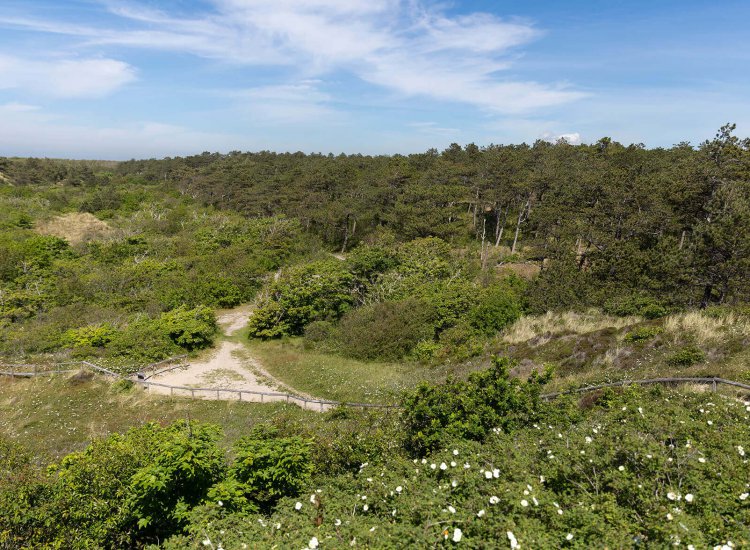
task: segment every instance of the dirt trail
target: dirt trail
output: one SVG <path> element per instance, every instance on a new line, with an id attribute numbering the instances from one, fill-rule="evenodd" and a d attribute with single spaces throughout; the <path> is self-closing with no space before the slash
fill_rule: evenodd
<path id="1" fill-rule="evenodd" d="M 296 391 L 274 378 L 264 370 L 258 360 L 252 356 L 242 343 L 227 341 L 221 341 L 218 346 L 206 356 L 190 362 L 187 366 L 159 374 L 150 378 L 150 382 L 175 386 L 194 388 L 210 388 L 214 390 L 240 390 L 244 392 L 289 393 L 311 399 L 309 395 Z M 217 322 L 225 335 L 230 336 L 243 329 L 252 310 L 252 306 L 244 305 L 234 309 L 221 311 L 217 317 Z M 212 399 L 227 399 L 236 400 L 240 396 L 235 392 L 201 392 L 195 391 L 194 396 Z M 179 395 L 186 392 L 150 384 L 149 391 L 155 394 Z M 260 395 L 242 393 L 242 399 L 248 401 L 261 401 Z M 286 396 L 272 396 L 264 395 L 262 401 L 286 401 Z"/>

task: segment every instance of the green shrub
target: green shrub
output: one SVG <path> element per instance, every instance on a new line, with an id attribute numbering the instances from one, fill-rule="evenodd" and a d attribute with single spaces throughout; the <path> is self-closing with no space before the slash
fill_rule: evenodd
<path id="1" fill-rule="evenodd" d="M 626 334 L 625 339 L 626 342 L 636 342 L 648 340 L 664 332 L 664 328 L 655 326 L 643 326 L 645 327 L 640 327 Z"/>
<path id="2" fill-rule="evenodd" d="M 65 344 L 74 348 L 100 348 L 111 342 L 115 335 L 116 331 L 110 324 L 105 323 L 100 325 L 89 325 L 67 331 L 63 336 Z"/>
<path id="3" fill-rule="evenodd" d="M 481 333 L 489 336 L 495 334 L 506 326 L 516 321 L 522 315 L 522 303 L 519 293 L 503 285 L 496 285 L 483 290 L 479 299 L 479 303 L 474 306 L 469 313 L 468 318 L 472 327 Z"/>
<path id="4" fill-rule="evenodd" d="M 182 305 L 175 309 L 165 313 L 156 322 L 158 327 L 176 344 L 188 350 L 204 348 L 210 346 L 213 342 L 213 337 L 217 330 L 216 320 L 213 312 L 208 306 L 200 306 L 189 310 Z"/>
<path id="5" fill-rule="evenodd" d="M 704 361 L 706 357 L 704 352 L 698 347 L 692 345 L 684 348 L 675 353 L 668 358 L 668 363 L 673 366 L 689 366 Z"/>
<path id="6" fill-rule="evenodd" d="M 666 315 L 670 312 L 665 305 L 654 298 L 647 296 L 635 294 L 627 296 L 612 298 L 606 302 L 603 309 L 607 313 L 618 316 L 632 316 L 637 315 L 642 316 L 648 319 L 656 319 Z"/>
<path id="7" fill-rule="evenodd" d="M 399 302 L 384 302 L 362 307 L 346 314 L 340 322 L 339 331 L 340 346 L 346 354 L 359 359 L 372 360 L 378 359 L 391 360 L 399 359 L 409 354 L 419 341 L 431 338 L 434 333 L 434 312 L 428 304 L 416 299 L 409 299 Z"/>
<path id="8" fill-rule="evenodd" d="M 445 384 L 435 385 L 424 382 L 402 400 L 406 447 L 415 454 L 422 455 L 441 446 L 453 438 L 482 441 L 494 430 L 510 431 L 538 419 L 544 407 L 540 398 L 541 388 L 551 379 L 552 373 L 549 369 L 542 375 L 534 372 L 526 382 L 510 378 L 510 369 L 516 364 L 507 358 L 495 357 L 491 368 L 471 374 L 466 382 L 449 379 Z"/>
<path id="9" fill-rule="evenodd" d="M 266 339 L 289 335 L 302 335 L 306 325 L 315 320 L 337 320 L 352 306 L 354 278 L 337 260 L 326 260 L 292 267 L 271 285 L 269 298 L 255 312 L 248 324 L 250 337 Z"/>
<path id="10" fill-rule="evenodd" d="M 416 344 L 412 350 L 411 355 L 414 359 L 422 363 L 426 363 L 428 362 L 438 355 L 441 348 L 440 344 L 431 339 L 424 339 L 426 340 L 421 340 Z"/>
<path id="11" fill-rule="evenodd" d="M 262 432 L 256 432 L 239 440 L 234 446 L 234 460 L 229 470 L 229 480 L 235 483 L 245 499 L 262 510 L 269 511 L 281 497 L 297 495 L 308 483 L 312 472 L 311 449 L 312 441 L 297 437 L 275 437 L 274 430 Z M 209 498 L 214 499 L 214 493 L 210 493 Z"/>

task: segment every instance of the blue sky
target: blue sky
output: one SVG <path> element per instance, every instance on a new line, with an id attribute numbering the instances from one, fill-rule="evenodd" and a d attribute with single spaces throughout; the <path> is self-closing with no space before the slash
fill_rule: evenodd
<path id="1" fill-rule="evenodd" d="M 622 142 L 666 147 L 684 140 L 697 144 L 726 122 L 737 122 L 739 135 L 750 135 L 750 2 L 730 0 L 527 1 L 328 0 L 3 0 L 0 4 L 0 155 L 119 159 L 186 155 L 204 151 L 261 150 L 348 153 L 410 153 L 457 143 L 517 143 L 564 136 L 574 143 L 595 141 L 605 135 Z"/>

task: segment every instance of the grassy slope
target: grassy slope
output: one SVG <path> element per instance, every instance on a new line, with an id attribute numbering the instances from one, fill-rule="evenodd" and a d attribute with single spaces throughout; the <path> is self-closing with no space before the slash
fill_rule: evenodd
<path id="1" fill-rule="evenodd" d="M 248 432 L 254 424 L 272 419 L 298 420 L 311 418 L 318 413 L 305 412 L 293 405 L 277 404 L 255 404 L 226 401 L 207 401 L 176 398 L 152 397 L 138 387 L 118 393 L 110 382 L 98 377 L 87 380 L 74 380 L 60 376 L 29 379 L 0 378 L 0 432 L 23 444 L 42 460 L 58 458 L 70 452 L 82 449 L 94 438 L 117 432 L 148 422 L 166 423 L 185 418 L 222 425 L 227 446 Z"/>
<path id="2" fill-rule="evenodd" d="M 290 339 L 286 341 L 251 342 L 252 353 L 258 357 L 268 372 L 292 387 L 318 397 L 348 402 L 394 403 L 402 390 L 413 386 L 420 381 L 433 379 L 435 374 L 430 368 L 412 364 L 365 362 L 343 357 L 306 350 L 301 339 Z"/>

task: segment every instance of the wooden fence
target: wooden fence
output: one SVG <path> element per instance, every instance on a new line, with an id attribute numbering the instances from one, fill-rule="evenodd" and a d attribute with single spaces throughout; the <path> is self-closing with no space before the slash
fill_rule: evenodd
<path id="1" fill-rule="evenodd" d="M 389 405 L 366 403 L 347 403 L 329 400 L 307 398 L 292 394 L 280 392 L 268 392 L 220 388 L 201 388 L 164 384 L 148 380 L 154 373 L 141 379 L 134 376 L 127 377 L 88 361 L 78 361 L 45 366 L 37 365 L 6 365 L 0 364 L 0 376 L 29 377 L 80 372 L 81 369 L 89 369 L 113 378 L 129 380 L 147 390 L 152 387 L 167 388 L 171 396 L 222 400 L 233 399 L 240 401 L 264 403 L 278 402 L 293 403 L 306 410 L 314 410 L 320 412 L 324 412 L 336 406 L 345 406 L 365 409 L 372 408 L 385 409 L 400 408 L 396 405 Z M 181 356 L 148 366 L 155 367 L 185 357 Z M 75 365 L 79 368 L 61 368 Z M 159 371 L 169 370 L 180 365 Z"/>
<path id="2" fill-rule="evenodd" d="M 563 395 L 575 393 L 584 393 L 614 387 L 620 387 L 633 385 L 671 384 L 688 383 L 706 385 L 711 385 L 713 391 L 717 391 L 717 386 L 722 384 L 741 388 L 750 391 L 750 385 L 717 377 L 668 377 L 664 378 L 659 378 L 635 380 L 627 380 L 584 387 L 547 394 L 540 396 L 545 399 L 551 399 Z"/>
<path id="3" fill-rule="evenodd" d="M 126 379 L 140 385 L 147 390 L 152 387 L 168 388 L 170 396 L 181 396 L 193 398 L 216 399 L 234 399 L 241 401 L 265 403 L 276 402 L 294 403 L 306 410 L 324 412 L 336 406 L 343 406 L 366 409 L 370 408 L 385 409 L 399 409 L 399 405 L 392 405 L 365 403 L 347 403 L 329 400 L 307 398 L 288 393 L 216 388 L 199 388 L 164 384 L 151 381 L 146 377 L 142 379 L 124 376 L 88 361 L 79 361 L 45 366 L 28 364 L 5 365 L 0 363 L 0 376 L 29 377 L 78 372 L 84 367 L 105 375 L 119 379 Z M 726 385 L 750 391 L 750 385 L 718 377 L 666 377 L 660 378 L 621 381 L 589 386 L 540 395 L 547 400 L 563 395 L 590 392 L 608 388 L 635 385 L 645 385 L 660 384 L 671 385 L 685 383 L 708 385 L 716 392 L 719 385 Z M 154 367 L 185 357 L 181 356 L 148 366 Z M 66 368 L 77 365 L 79 368 Z"/>

